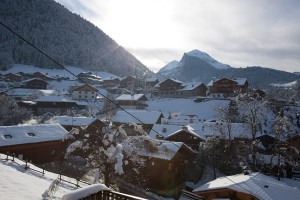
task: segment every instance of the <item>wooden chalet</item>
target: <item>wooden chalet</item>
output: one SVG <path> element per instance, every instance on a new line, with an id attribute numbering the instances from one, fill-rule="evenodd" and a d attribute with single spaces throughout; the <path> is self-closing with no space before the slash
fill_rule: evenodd
<path id="1" fill-rule="evenodd" d="M 38 115 L 41 115 L 47 113 L 47 112 L 59 114 L 66 114 L 68 110 L 70 110 L 75 107 L 78 107 L 78 105 L 76 101 L 67 99 L 66 97 L 62 96 L 43 96 L 33 101 L 36 102 L 36 110 Z"/>
<path id="2" fill-rule="evenodd" d="M 188 129 L 186 126 L 182 126 L 182 129 L 177 131 L 173 133 L 172 133 L 166 137 L 165 136 L 165 140 L 178 142 L 182 142 L 194 150 L 198 151 L 200 143 L 205 141 L 205 138 L 204 138 L 200 136 L 196 133 L 193 131 Z"/>
<path id="3" fill-rule="evenodd" d="M 18 74 L 10 73 L 6 74 L 3 75 L 3 76 L 5 80 L 5 81 L 10 82 L 19 82 L 23 80 L 23 76 L 22 76 Z"/>
<path id="4" fill-rule="evenodd" d="M 98 89 L 94 88 L 94 87 L 88 84 L 84 84 L 84 85 L 77 87 L 71 91 L 71 92 L 72 99 L 78 100 L 95 101 L 97 99 L 98 93 Z"/>
<path id="5" fill-rule="evenodd" d="M 159 90 L 158 91 L 158 96 L 166 98 L 180 98 L 196 96 L 206 96 L 207 87 L 201 82 L 198 82 L 184 83 L 180 81 L 172 79 L 166 79 L 166 80 L 159 83 L 154 87 Z"/>
<path id="6" fill-rule="evenodd" d="M 105 127 L 108 125 L 96 118 L 82 117 L 61 116 L 58 116 L 54 118 L 56 119 L 51 120 L 52 122 L 60 124 L 60 125 L 68 131 L 73 130 L 71 129 L 76 128 L 80 131 L 80 135 L 75 135 L 75 139 L 82 138 L 84 134 L 101 134 L 104 126 Z"/>
<path id="7" fill-rule="evenodd" d="M 47 87 L 48 83 L 42 79 L 38 78 L 33 78 L 31 79 L 27 79 L 29 80 L 22 81 L 22 88 L 33 89 L 47 89 Z"/>
<path id="8" fill-rule="evenodd" d="M 0 126 L 0 152 L 3 153 L 13 154 L 20 159 L 29 161 L 35 164 L 41 164 L 53 162 L 62 159 L 67 145 L 67 141 L 63 140 L 65 136 L 68 132 L 64 128 L 58 124 L 41 124 L 37 125 L 32 125 L 10 126 Z"/>
<path id="9" fill-rule="evenodd" d="M 120 81 L 120 79 L 116 77 L 111 77 L 103 79 L 103 86 L 106 87 L 114 87 L 119 85 Z"/>
<path id="10" fill-rule="evenodd" d="M 119 87 L 124 88 L 128 88 L 130 89 L 138 87 L 144 87 L 144 81 L 140 78 L 130 75 L 130 76 L 124 78 L 120 80 L 119 85 Z"/>
<path id="11" fill-rule="evenodd" d="M 167 141 L 158 146 L 152 149 L 151 145 L 149 146 L 147 142 L 143 145 L 137 153 L 140 157 L 145 159 L 145 163 L 143 167 L 139 170 L 140 172 L 138 176 L 132 177 L 130 181 L 134 183 L 136 180 L 134 179 L 145 179 L 145 188 L 147 188 L 152 192 L 157 194 L 161 196 L 168 197 L 178 198 L 181 194 L 182 190 L 185 186 L 185 168 L 188 161 L 190 159 L 194 156 L 194 151 L 192 150 L 184 144 L 179 142 L 172 143 Z M 124 171 L 131 171 L 133 167 L 129 165 L 125 167 Z"/>
<path id="12" fill-rule="evenodd" d="M 264 175 L 260 173 L 251 173 L 247 175 L 240 174 L 218 178 L 201 186 L 192 192 L 196 194 L 205 197 L 206 200 L 221 199 L 233 199 L 252 200 L 271 199 L 275 200 L 288 199 L 298 199 L 300 195 L 300 190 L 291 187 L 286 184 L 271 177 Z"/>
<path id="13" fill-rule="evenodd" d="M 236 95 L 240 93 L 245 93 L 248 88 L 248 82 L 246 78 L 222 78 L 220 79 L 214 79 L 208 83 L 208 92 L 210 96 L 215 97 L 231 97 Z"/>
<path id="14" fill-rule="evenodd" d="M 119 106 L 120 106 L 125 109 L 145 109 L 143 108 L 147 107 L 146 101 L 148 100 L 146 96 L 143 94 L 122 94 L 122 95 L 116 98 L 115 100 Z"/>
<path id="15" fill-rule="evenodd" d="M 157 78 L 152 78 L 154 77 L 150 78 L 146 78 L 145 80 L 147 88 L 148 87 L 153 87 L 160 82 L 159 81 Z"/>
<path id="16" fill-rule="evenodd" d="M 96 75 L 91 72 L 82 72 L 77 75 L 79 81 L 90 84 L 102 84 L 102 80 L 101 77 L 100 77 Z"/>
<path id="17" fill-rule="evenodd" d="M 40 72 L 36 72 L 32 74 L 31 77 L 34 78 L 41 79 L 45 81 L 53 80 L 55 79 L 47 75 Z"/>

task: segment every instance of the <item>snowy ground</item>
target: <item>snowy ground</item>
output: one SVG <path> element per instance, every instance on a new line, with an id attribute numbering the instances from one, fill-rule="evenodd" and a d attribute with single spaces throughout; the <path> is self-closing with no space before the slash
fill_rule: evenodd
<path id="1" fill-rule="evenodd" d="M 52 173 L 46 171 L 44 176 L 40 173 L 30 170 L 25 170 L 24 166 L 25 166 L 24 162 L 17 159 L 15 159 L 16 163 L 15 162 L 3 160 L 6 156 L 0 153 L 0 173 L 1 177 L 0 186 L 0 200 L 6 200 L 21 199 L 25 200 L 44 199 L 60 199 L 65 194 L 78 188 L 74 185 L 64 182 L 60 182 L 58 189 L 52 197 L 43 198 L 42 196 L 44 192 L 48 189 L 51 184 L 59 175 Z M 37 170 L 41 171 L 42 170 L 32 165 L 30 167 Z M 75 183 L 77 182 L 73 179 L 68 178 L 68 181 Z"/>
<path id="2" fill-rule="evenodd" d="M 196 115 L 201 119 L 209 120 L 212 119 L 216 118 L 218 116 L 218 112 L 213 110 L 214 107 L 221 106 L 228 106 L 229 102 L 229 100 L 212 100 L 204 102 L 196 103 L 194 101 L 195 98 L 156 98 L 148 101 L 147 102 L 148 106 L 147 109 L 153 111 L 159 111 L 163 113 L 166 117 L 170 113 L 186 114 L 191 115 Z"/>
<path id="3" fill-rule="evenodd" d="M 13 67 L 5 71 L 1 71 L 2 74 L 12 73 L 16 73 L 20 72 L 27 73 L 41 72 L 42 73 L 50 75 L 48 76 L 53 76 L 68 77 L 72 80 L 76 79 L 74 76 L 67 71 L 63 69 L 48 69 L 40 68 L 30 65 L 15 64 Z M 120 78 L 119 77 L 110 73 L 106 72 L 96 71 L 91 71 L 95 74 L 103 79 L 105 78 L 116 77 Z M 66 68 L 74 74 L 76 75 L 82 72 L 87 71 L 78 67 L 70 66 L 66 66 Z"/>

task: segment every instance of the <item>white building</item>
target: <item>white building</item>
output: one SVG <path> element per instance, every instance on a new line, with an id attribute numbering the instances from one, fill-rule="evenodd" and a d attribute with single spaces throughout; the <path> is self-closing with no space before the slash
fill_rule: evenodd
<path id="1" fill-rule="evenodd" d="M 79 100 L 95 101 L 98 95 L 98 90 L 90 85 L 89 84 L 85 84 L 85 85 L 80 86 L 72 90 L 71 93 L 72 99 Z"/>

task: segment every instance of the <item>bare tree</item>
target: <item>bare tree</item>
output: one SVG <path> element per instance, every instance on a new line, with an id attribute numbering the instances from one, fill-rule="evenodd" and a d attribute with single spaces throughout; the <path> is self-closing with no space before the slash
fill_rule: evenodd
<path id="1" fill-rule="evenodd" d="M 258 144 L 256 140 L 257 134 L 257 133 L 261 132 L 262 134 L 262 127 L 265 122 L 266 122 L 267 114 L 268 111 L 266 107 L 266 102 L 263 100 L 259 100 L 253 97 L 251 93 L 248 93 L 241 96 L 239 96 L 238 107 L 242 121 L 246 124 L 246 127 L 250 130 L 251 134 L 251 141 L 250 148 L 252 156 L 252 162 L 255 166 L 256 165 L 256 161 L 257 147 Z"/>
<path id="2" fill-rule="evenodd" d="M 30 114 L 24 108 L 20 108 L 15 100 L 11 97 L 4 95 L 0 95 L 0 125 L 7 125 L 5 126 L 12 125 L 16 125 L 23 122 L 24 121 L 29 119 L 30 118 Z"/>
<path id="3" fill-rule="evenodd" d="M 113 98 L 111 94 L 108 94 L 106 98 L 105 99 L 102 111 L 103 111 L 105 120 L 107 122 L 109 122 L 114 115 L 115 115 L 117 108 L 116 104 L 114 102 Z"/>

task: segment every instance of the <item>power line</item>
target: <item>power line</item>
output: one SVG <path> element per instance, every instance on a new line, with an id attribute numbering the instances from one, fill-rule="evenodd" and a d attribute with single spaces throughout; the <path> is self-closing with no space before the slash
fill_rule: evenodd
<path id="1" fill-rule="evenodd" d="M 2 26 L 8 30 L 16 36 L 25 42 L 40 53 L 46 57 L 65 70 L 75 77 L 83 83 L 87 84 L 84 80 L 79 77 L 65 67 L 57 61 L 44 52 L 40 49 L 27 40 L 19 34 L 6 25 L 0 20 L 0 22 L 1 26 Z M 112 100 L 107 97 L 104 95 L 99 91 L 98 90 L 98 94 L 99 94 L 110 102 L 112 103 L 122 110 L 135 119 L 142 124 L 145 125 L 145 123 L 132 114 L 127 111 L 127 110 L 123 108 Z M 238 185 L 242 188 L 249 192 L 255 196 L 256 195 L 249 190 L 245 188 L 241 185 L 238 183 L 237 183 L 225 176 L 228 180 Z M 162 134 L 157 131 L 153 129 L 150 130 L 152 130 L 159 135 L 163 137 L 164 137 Z M 177 147 L 180 148 L 177 144 L 172 141 L 168 141 Z M 5 93 L 10 90 L 16 88 L 14 87 L 4 91 Z M 182 157 L 184 158 L 183 155 Z"/>

